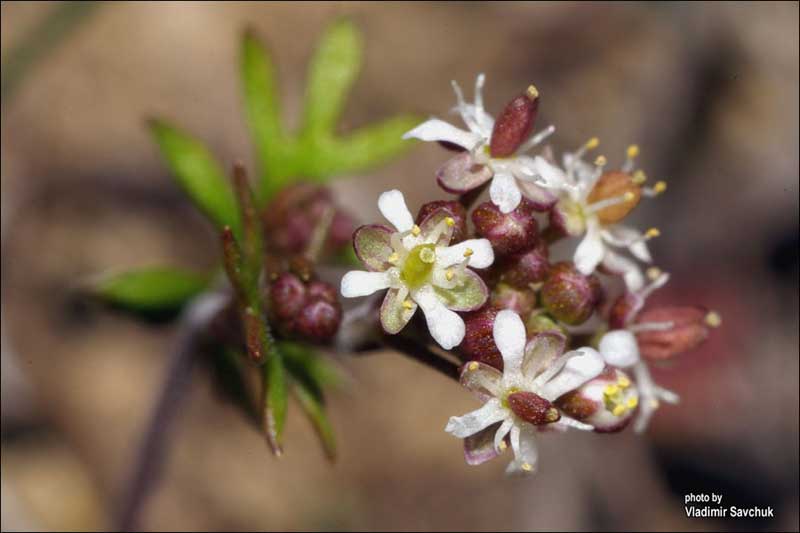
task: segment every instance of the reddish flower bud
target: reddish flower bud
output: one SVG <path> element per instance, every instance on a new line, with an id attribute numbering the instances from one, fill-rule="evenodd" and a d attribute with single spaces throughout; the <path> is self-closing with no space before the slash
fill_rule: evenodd
<path id="1" fill-rule="evenodd" d="M 538 239 L 538 225 L 534 217 L 533 203 L 524 198 L 515 210 L 507 214 L 503 214 L 496 205 L 491 202 L 485 202 L 479 205 L 472 213 L 472 218 L 477 234 L 489 240 L 496 254 L 502 255 L 520 252 L 534 246 Z"/>
<path id="2" fill-rule="evenodd" d="M 309 299 L 300 312 L 295 323 L 295 330 L 303 339 L 318 342 L 323 342 L 331 339 L 337 333 L 342 317 L 342 312 L 340 304 L 336 301 L 332 302 L 318 296 Z"/>
<path id="3" fill-rule="evenodd" d="M 350 216 L 336 206 L 329 189 L 319 185 L 306 183 L 299 183 L 288 186 L 279 192 L 264 211 L 262 216 L 265 230 L 265 235 L 271 247 L 279 252 L 300 253 L 306 250 L 319 223 L 329 209 L 334 209 L 325 246 L 327 251 L 332 252 L 349 243 L 354 229 L 354 223 Z"/>
<path id="4" fill-rule="evenodd" d="M 494 321 L 499 310 L 490 306 L 486 306 L 481 309 L 463 315 L 466 333 L 460 347 L 462 359 L 466 361 L 477 361 L 494 367 L 502 371 L 503 367 L 502 356 L 494 341 L 493 332 Z"/>
<path id="5" fill-rule="evenodd" d="M 583 422 L 594 426 L 596 432 L 604 433 L 620 431 L 628 425 L 637 409 L 639 401 L 639 395 L 637 387 L 623 371 L 614 368 L 608 367 L 602 374 L 586 383 L 577 389 L 559 397 L 555 402 L 559 409 L 569 416 Z"/>
<path id="6" fill-rule="evenodd" d="M 508 157 L 514 154 L 519 147 L 529 136 L 533 128 L 539 105 L 539 93 L 532 84 L 526 92 L 510 101 L 506 106 L 495 122 L 490 141 L 490 155 L 494 158 Z"/>
<path id="7" fill-rule="evenodd" d="M 541 302 L 550 314 L 559 321 L 572 325 L 577 325 L 586 321 L 592 314 L 602 299 L 602 287 L 597 277 L 593 275 L 587 276 L 580 273 L 571 262 L 561 262 L 551 267 L 546 280 L 540 291 Z"/>
<path id="8" fill-rule="evenodd" d="M 443 209 L 447 211 L 455 223 L 451 245 L 466 239 L 467 233 L 467 216 L 466 211 L 462 205 L 457 201 L 451 201 L 439 200 L 426 203 L 420 209 L 416 219 L 416 223 L 420 224 L 431 214 L 439 209 Z"/>
<path id="9" fill-rule="evenodd" d="M 636 315 L 641 309 L 644 302 L 642 298 L 630 292 L 626 292 L 617 299 L 610 308 L 608 317 L 610 329 L 624 329 L 628 323 L 632 321 Z"/>
<path id="10" fill-rule="evenodd" d="M 292 321 L 300 311 L 306 301 L 306 287 L 298 277 L 291 273 L 285 273 L 281 275 L 271 284 L 269 289 L 270 309 L 275 316 L 280 321 Z"/>
<path id="11" fill-rule="evenodd" d="M 527 251 L 508 256 L 500 262 L 497 269 L 500 275 L 500 279 L 513 286 L 521 288 L 528 287 L 532 284 L 539 283 L 545 280 L 550 266 L 548 260 L 548 249 L 545 243 L 540 241 L 536 246 Z"/>
<path id="12" fill-rule="evenodd" d="M 508 309 L 512 310 L 521 316 L 525 316 L 532 311 L 536 303 L 536 294 L 531 288 L 516 288 L 504 283 L 499 283 L 491 292 L 490 302 L 492 306 L 501 309 Z"/>
<path id="13" fill-rule="evenodd" d="M 715 313 L 709 312 L 704 308 L 696 306 L 673 306 L 647 310 L 639 314 L 634 325 L 631 329 L 635 331 L 641 354 L 645 357 L 651 359 L 666 359 L 695 348 L 707 339 L 709 332 L 709 327 L 715 327 L 719 325 L 719 316 Z"/>
<path id="14" fill-rule="evenodd" d="M 337 291 L 332 285 L 321 281 L 312 281 L 307 288 L 307 294 L 309 299 L 316 298 L 332 303 L 338 302 Z"/>
<path id="15" fill-rule="evenodd" d="M 510 409 L 520 418 L 534 425 L 542 425 L 552 423 L 558 421 L 561 417 L 560 413 L 551 402 L 534 393 L 525 391 L 521 391 L 510 394 L 507 399 Z"/>

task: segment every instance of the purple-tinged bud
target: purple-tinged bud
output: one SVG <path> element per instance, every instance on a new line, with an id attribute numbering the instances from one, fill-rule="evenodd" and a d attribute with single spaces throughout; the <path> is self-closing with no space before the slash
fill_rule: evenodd
<path id="1" fill-rule="evenodd" d="M 477 361 L 491 366 L 502 371 L 503 367 L 503 359 L 494 341 L 493 332 L 494 322 L 499 310 L 490 306 L 485 306 L 479 310 L 464 314 L 465 330 L 465 336 L 460 346 L 461 356 L 464 361 Z"/>
<path id="2" fill-rule="evenodd" d="M 312 281 L 307 287 L 307 296 L 309 299 L 318 298 L 330 303 L 334 303 L 338 302 L 337 291 L 331 284 L 321 281 Z"/>
<path id="3" fill-rule="evenodd" d="M 558 421 L 561 417 L 559 411 L 551 402 L 532 392 L 522 391 L 510 394 L 507 398 L 509 407 L 516 416 L 534 425 L 542 425 L 552 423 Z"/>
<path id="4" fill-rule="evenodd" d="M 533 128 L 539 105 L 539 92 L 532 84 L 526 91 L 509 102 L 495 122 L 491 136 L 490 145 L 490 155 L 494 158 L 508 157 L 514 154 L 519 147 L 529 136 Z"/>
<path id="5" fill-rule="evenodd" d="M 635 332 L 641 355 L 649 359 L 656 360 L 667 359 L 695 348 L 707 339 L 709 332 L 709 328 L 718 327 L 721 322 L 719 315 L 698 306 L 672 306 L 646 310 L 640 313 L 631 329 Z"/>
<path id="6" fill-rule="evenodd" d="M 332 302 L 326 300 L 319 296 L 310 299 L 303 307 L 298 316 L 294 326 L 295 332 L 301 336 L 305 340 L 316 342 L 324 342 L 329 340 L 335 336 L 338 330 L 342 316 L 342 312 L 340 304 L 336 301 Z"/>
<path id="7" fill-rule="evenodd" d="M 546 278 L 548 271 L 550 267 L 548 259 L 549 252 L 545 243 L 540 241 L 537 245 L 527 251 L 508 256 L 502 260 L 498 266 L 498 270 L 503 281 L 513 286 L 521 288 L 528 287 L 532 284 L 543 282 Z"/>
<path id="8" fill-rule="evenodd" d="M 306 288 L 302 281 L 295 275 L 291 273 L 284 273 L 277 278 L 270 286 L 269 290 L 270 308 L 272 312 L 279 321 L 291 321 L 295 319 L 305 303 L 307 297 Z"/>
<path id="9" fill-rule="evenodd" d="M 571 262 L 561 262 L 551 267 L 546 280 L 540 291 L 541 303 L 554 318 L 567 324 L 576 325 L 583 323 L 589 318 L 600 303 L 602 298 L 602 287 L 597 277 L 593 275 L 587 276 L 580 273 Z"/>
<path id="10" fill-rule="evenodd" d="M 538 225 L 534 215 L 535 211 L 531 202 L 523 198 L 518 207 L 509 213 L 503 214 L 498 207 L 491 202 L 485 202 L 479 205 L 472 213 L 472 218 L 477 234 L 489 240 L 496 254 L 505 255 L 520 252 L 534 246 L 538 240 Z"/>
<path id="11" fill-rule="evenodd" d="M 500 282 L 491 292 L 490 303 L 493 307 L 500 309 L 508 309 L 513 311 L 522 316 L 525 316 L 531 312 L 535 306 L 536 302 L 536 294 L 531 288 L 515 288 L 508 284 Z"/>
<path id="12" fill-rule="evenodd" d="M 457 201 L 451 201 L 439 200 L 426 203 L 420 209 L 415 222 L 420 225 L 429 215 L 442 208 L 448 212 L 454 223 L 454 228 L 451 244 L 454 244 L 465 239 L 467 235 L 467 213 L 463 206 Z"/>
<path id="13" fill-rule="evenodd" d="M 624 329 L 635 317 L 637 313 L 641 310 L 643 303 L 642 298 L 630 292 L 626 292 L 617 298 L 611 307 L 608 314 L 609 329 Z"/>
<path id="14" fill-rule="evenodd" d="M 602 374 L 586 383 L 577 389 L 559 397 L 555 403 L 566 415 L 593 426 L 596 432 L 607 433 L 620 431 L 626 427 L 631 420 L 639 404 L 639 393 L 637 388 L 625 372 L 608 366 Z"/>

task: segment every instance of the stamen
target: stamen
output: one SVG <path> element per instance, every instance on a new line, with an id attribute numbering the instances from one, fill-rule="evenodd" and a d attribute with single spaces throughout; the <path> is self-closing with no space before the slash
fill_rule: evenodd
<path id="1" fill-rule="evenodd" d="M 455 274 L 453 270 L 452 269 L 448 269 L 445 273 L 445 276 L 448 281 L 450 281 L 454 278 Z"/>
<path id="2" fill-rule="evenodd" d="M 527 94 L 531 100 L 535 100 L 539 96 L 539 92 L 535 85 L 531 84 L 532 85 L 529 85 L 526 91 Z"/>
<path id="3" fill-rule="evenodd" d="M 592 214 L 609 207 L 623 203 L 633 201 L 635 198 L 635 194 L 631 191 L 626 191 L 624 194 L 614 197 L 602 200 L 589 205 L 586 210 L 590 214 Z"/>
<path id="4" fill-rule="evenodd" d="M 662 322 L 648 322 L 630 325 L 627 329 L 633 333 L 643 332 L 650 331 L 666 331 L 671 329 L 674 327 L 674 323 L 670 321 L 666 321 Z"/>
<path id="5" fill-rule="evenodd" d="M 649 267 L 646 272 L 646 276 L 652 281 L 654 281 L 660 277 L 662 273 L 661 269 L 657 267 Z"/>
<path id="6" fill-rule="evenodd" d="M 625 376 L 621 374 L 617 381 L 617 385 L 621 388 L 626 388 L 630 386 L 631 384 L 630 380 Z"/>
<path id="7" fill-rule="evenodd" d="M 630 409 L 635 409 L 638 405 L 638 398 L 637 396 L 633 396 L 626 401 L 626 406 Z"/>
<path id="8" fill-rule="evenodd" d="M 528 140 L 523 144 L 522 144 L 518 150 L 518 153 L 523 153 L 542 143 L 546 139 L 555 132 L 556 129 L 554 125 L 549 125 L 543 130 L 534 135 Z"/>
<path id="9" fill-rule="evenodd" d="M 604 395 L 610 397 L 617 395 L 620 391 L 619 387 L 614 384 L 610 384 L 605 387 L 605 388 L 603 392 Z"/>
<path id="10" fill-rule="evenodd" d="M 476 77 L 474 100 L 475 106 L 479 111 L 483 111 L 484 107 L 483 106 L 482 90 L 485 82 L 485 74 L 481 73 Z"/>
<path id="11" fill-rule="evenodd" d="M 455 220 L 451 217 L 446 217 L 445 220 L 446 225 L 450 227 L 456 226 L 455 225 Z"/>
<path id="12" fill-rule="evenodd" d="M 626 154 L 629 159 L 635 159 L 639 154 L 639 146 L 634 144 L 630 145 L 627 149 Z"/>
<path id="13" fill-rule="evenodd" d="M 473 371 L 477 370 L 479 367 L 479 363 L 474 361 L 468 364 L 468 370 Z"/>
<path id="14" fill-rule="evenodd" d="M 604 167 L 607 163 L 607 158 L 603 155 L 599 155 L 595 160 L 594 164 L 599 167 Z"/>
<path id="15" fill-rule="evenodd" d="M 499 451 L 504 451 L 506 448 L 507 450 L 507 445 L 505 441 L 503 440 L 499 443 L 498 447 Z"/>
<path id="16" fill-rule="evenodd" d="M 722 324 L 722 320 L 720 314 L 715 311 L 710 311 L 705 317 L 704 321 L 709 327 L 716 328 Z"/>
<path id="17" fill-rule="evenodd" d="M 644 237 L 646 239 L 650 239 L 654 238 L 659 237 L 661 233 L 659 229 L 654 227 L 649 229 L 645 232 Z"/>
<path id="18" fill-rule="evenodd" d="M 659 195 L 666 191 L 667 187 L 667 183 L 663 181 L 659 181 L 651 188 L 644 188 L 642 192 L 646 196 L 650 197 L 654 197 Z"/>
<path id="19" fill-rule="evenodd" d="M 632 177 L 631 181 L 636 185 L 641 185 L 646 182 L 647 178 L 645 172 L 640 169 L 635 171 Z"/>
<path id="20" fill-rule="evenodd" d="M 621 404 L 618 404 L 613 408 L 612 413 L 614 416 L 618 417 L 625 413 L 627 410 L 626 406 Z"/>
<path id="21" fill-rule="evenodd" d="M 388 262 L 393 263 L 395 263 L 400 260 L 398 259 L 400 258 L 398 253 L 397 252 L 393 252 L 387 259 Z"/>
<path id="22" fill-rule="evenodd" d="M 557 421 L 560 417 L 558 410 L 555 408 L 551 408 L 546 411 L 545 417 L 546 421 L 551 423 Z"/>
<path id="23" fill-rule="evenodd" d="M 521 465 L 521 469 L 527 472 L 533 471 L 531 470 L 533 469 L 532 465 L 526 462 Z"/>
<path id="24" fill-rule="evenodd" d="M 414 305 L 412 301 L 407 299 L 405 300 L 404 300 L 402 305 L 404 309 L 410 310 L 413 309 Z"/>
<path id="25" fill-rule="evenodd" d="M 591 150 L 596 149 L 599 145 L 599 138 L 597 137 L 592 137 L 585 143 L 584 148 L 587 150 Z"/>
<path id="26" fill-rule="evenodd" d="M 419 236 L 421 232 L 421 230 L 419 226 L 415 224 L 411 230 L 411 234 L 415 236 Z"/>
<path id="27" fill-rule="evenodd" d="M 465 257 L 467 258 L 473 255 L 474 253 L 474 251 L 470 248 L 466 248 L 464 252 L 463 253 L 463 257 Z"/>

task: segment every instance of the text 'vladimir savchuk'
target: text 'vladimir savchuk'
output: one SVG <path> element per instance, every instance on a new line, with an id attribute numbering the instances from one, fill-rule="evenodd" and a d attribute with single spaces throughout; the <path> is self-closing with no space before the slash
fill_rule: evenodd
<path id="1" fill-rule="evenodd" d="M 684 499 L 686 516 L 692 518 L 706 518 L 710 517 L 731 518 L 770 518 L 774 517 L 774 511 L 771 506 L 761 507 L 739 507 L 732 505 L 726 507 L 722 506 L 722 495 L 713 493 L 709 494 L 695 494 L 691 493 L 685 495 Z"/>

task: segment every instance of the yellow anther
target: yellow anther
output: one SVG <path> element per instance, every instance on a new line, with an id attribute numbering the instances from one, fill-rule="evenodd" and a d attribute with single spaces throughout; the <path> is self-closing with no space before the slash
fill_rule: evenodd
<path id="1" fill-rule="evenodd" d="M 521 469 L 526 472 L 531 472 L 533 468 L 532 465 L 526 462 L 521 464 Z"/>
<path id="2" fill-rule="evenodd" d="M 534 99 L 538 98 L 539 94 L 539 92 L 537 88 L 532 84 L 530 85 L 529 85 L 526 91 L 527 95 L 532 99 Z"/>
<path id="3" fill-rule="evenodd" d="M 659 400 L 655 399 L 651 399 L 649 403 L 650 403 L 650 407 L 653 409 L 657 409 L 660 405 L 660 404 Z"/>
<path id="4" fill-rule="evenodd" d="M 640 185 L 646 182 L 647 178 L 645 172 L 640 169 L 637 169 L 633 174 L 632 178 L 632 182 L 637 185 Z"/>
<path id="5" fill-rule="evenodd" d="M 630 145 L 627 149 L 627 157 L 630 159 L 636 158 L 639 154 L 639 146 L 634 144 L 635 145 Z"/>
<path id="6" fill-rule="evenodd" d="M 455 225 L 455 220 L 451 217 L 447 217 L 444 219 L 447 226 L 452 227 Z"/>
<path id="7" fill-rule="evenodd" d="M 624 201 L 629 202 L 634 200 L 636 196 L 634 192 L 630 191 L 626 191 L 623 195 L 623 197 Z"/>
<path id="8" fill-rule="evenodd" d="M 468 370 L 473 371 L 477 370 L 479 367 L 479 363 L 474 361 L 468 364 Z"/>
<path id="9" fill-rule="evenodd" d="M 626 406 L 621 404 L 617 405 L 613 408 L 612 413 L 614 416 L 618 417 L 622 415 L 628 410 Z"/>
<path id="10" fill-rule="evenodd" d="M 507 450 L 507 445 L 505 441 L 504 440 L 500 442 L 498 446 L 499 451 L 504 451 L 506 448 Z"/>
<path id="11" fill-rule="evenodd" d="M 636 396 L 631 396 L 626 402 L 626 404 L 627 408 L 631 409 L 635 409 L 638 405 L 638 397 Z"/>
<path id="12" fill-rule="evenodd" d="M 620 375 L 617 381 L 617 385 L 621 388 L 626 388 L 630 386 L 631 385 L 631 381 L 625 376 L 624 375 Z"/>
<path id="13" fill-rule="evenodd" d="M 545 417 L 548 422 L 553 422 L 557 421 L 560 417 L 558 410 L 555 408 L 551 408 L 547 410 Z"/>
<path id="14" fill-rule="evenodd" d="M 704 321 L 709 327 L 716 328 L 720 326 L 722 322 L 722 318 L 721 318 L 720 314 L 715 311 L 710 311 L 705 317 Z"/>
<path id="15" fill-rule="evenodd" d="M 470 248 L 466 248 L 462 255 L 465 257 L 469 257 L 473 255 L 474 253 L 474 251 Z"/>
<path id="16" fill-rule="evenodd" d="M 597 137 L 591 137 L 585 144 L 585 148 L 589 150 L 596 149 L 599 145 L 599 138 Z"/>
<path id="17" fill-rule="evenodd" d="M 658 181 L 654 186 L 652 191 L 656 194 L 660 194 L 664 192 L 667 188 L 667 186 L 666 182 L 662 181 Z"/>
<path id="18" fill-rule="evenodd" d="M 607 158 L 603 155 L 599 155 L 595 160 L 595 165 L 601 167 L 606 165 L 607 163 Z"/>
<path id="19" fill-rule="evenodd" d="M 653 228 L 648 229 L 645 234 L 645 237 L 649 239 L 659 237 L 660 235 L 660 230 L 657 228 L 653 227 Z"/>
<path id="20" fill-rule="evenodd" d="M 610 384 L 605 387 L 604 392 L 604 396 L 611 397 L 612 397 L 616 395 L 620 392 L 620 388 L 618 386 L 614 384 Z"/>
<path id="21" fill-rule="evenodd" d="M 652 281 L 656 280 L 658 278 L 662 275 L 662 272 L 660 268 L 656 267 L 651 267 L 646 270 L 646 276 Z"/>
<path id="22" fill-rule="evenodd" d="M 445 276 L 448 281 L 450 281 L 454 278 L 455 274 L 453 270 L 452 269 L 448 269 L 445 273 Z"/>
<path id="23" fill-rule="evenodd" d="M 393 263 L 397 262 L 399 259 L 399 254 L 396 252 L 394 252 L 387 258 L 388 262 Z"/>
<path id="24" fill-rule="evenodd" d="M 411 230 L 411 233 L 415 236 L 419 236 L 421 232 L 421 230 L 419 226 L 415 224 Z"/>
<path id="25" fill-rule="evenodd" d="M 404 308 L 408 310 L 413 309 L 414 305 L 412 301 L 407 299 L 406 301 L 405 299 L 402 305 Z"/>

